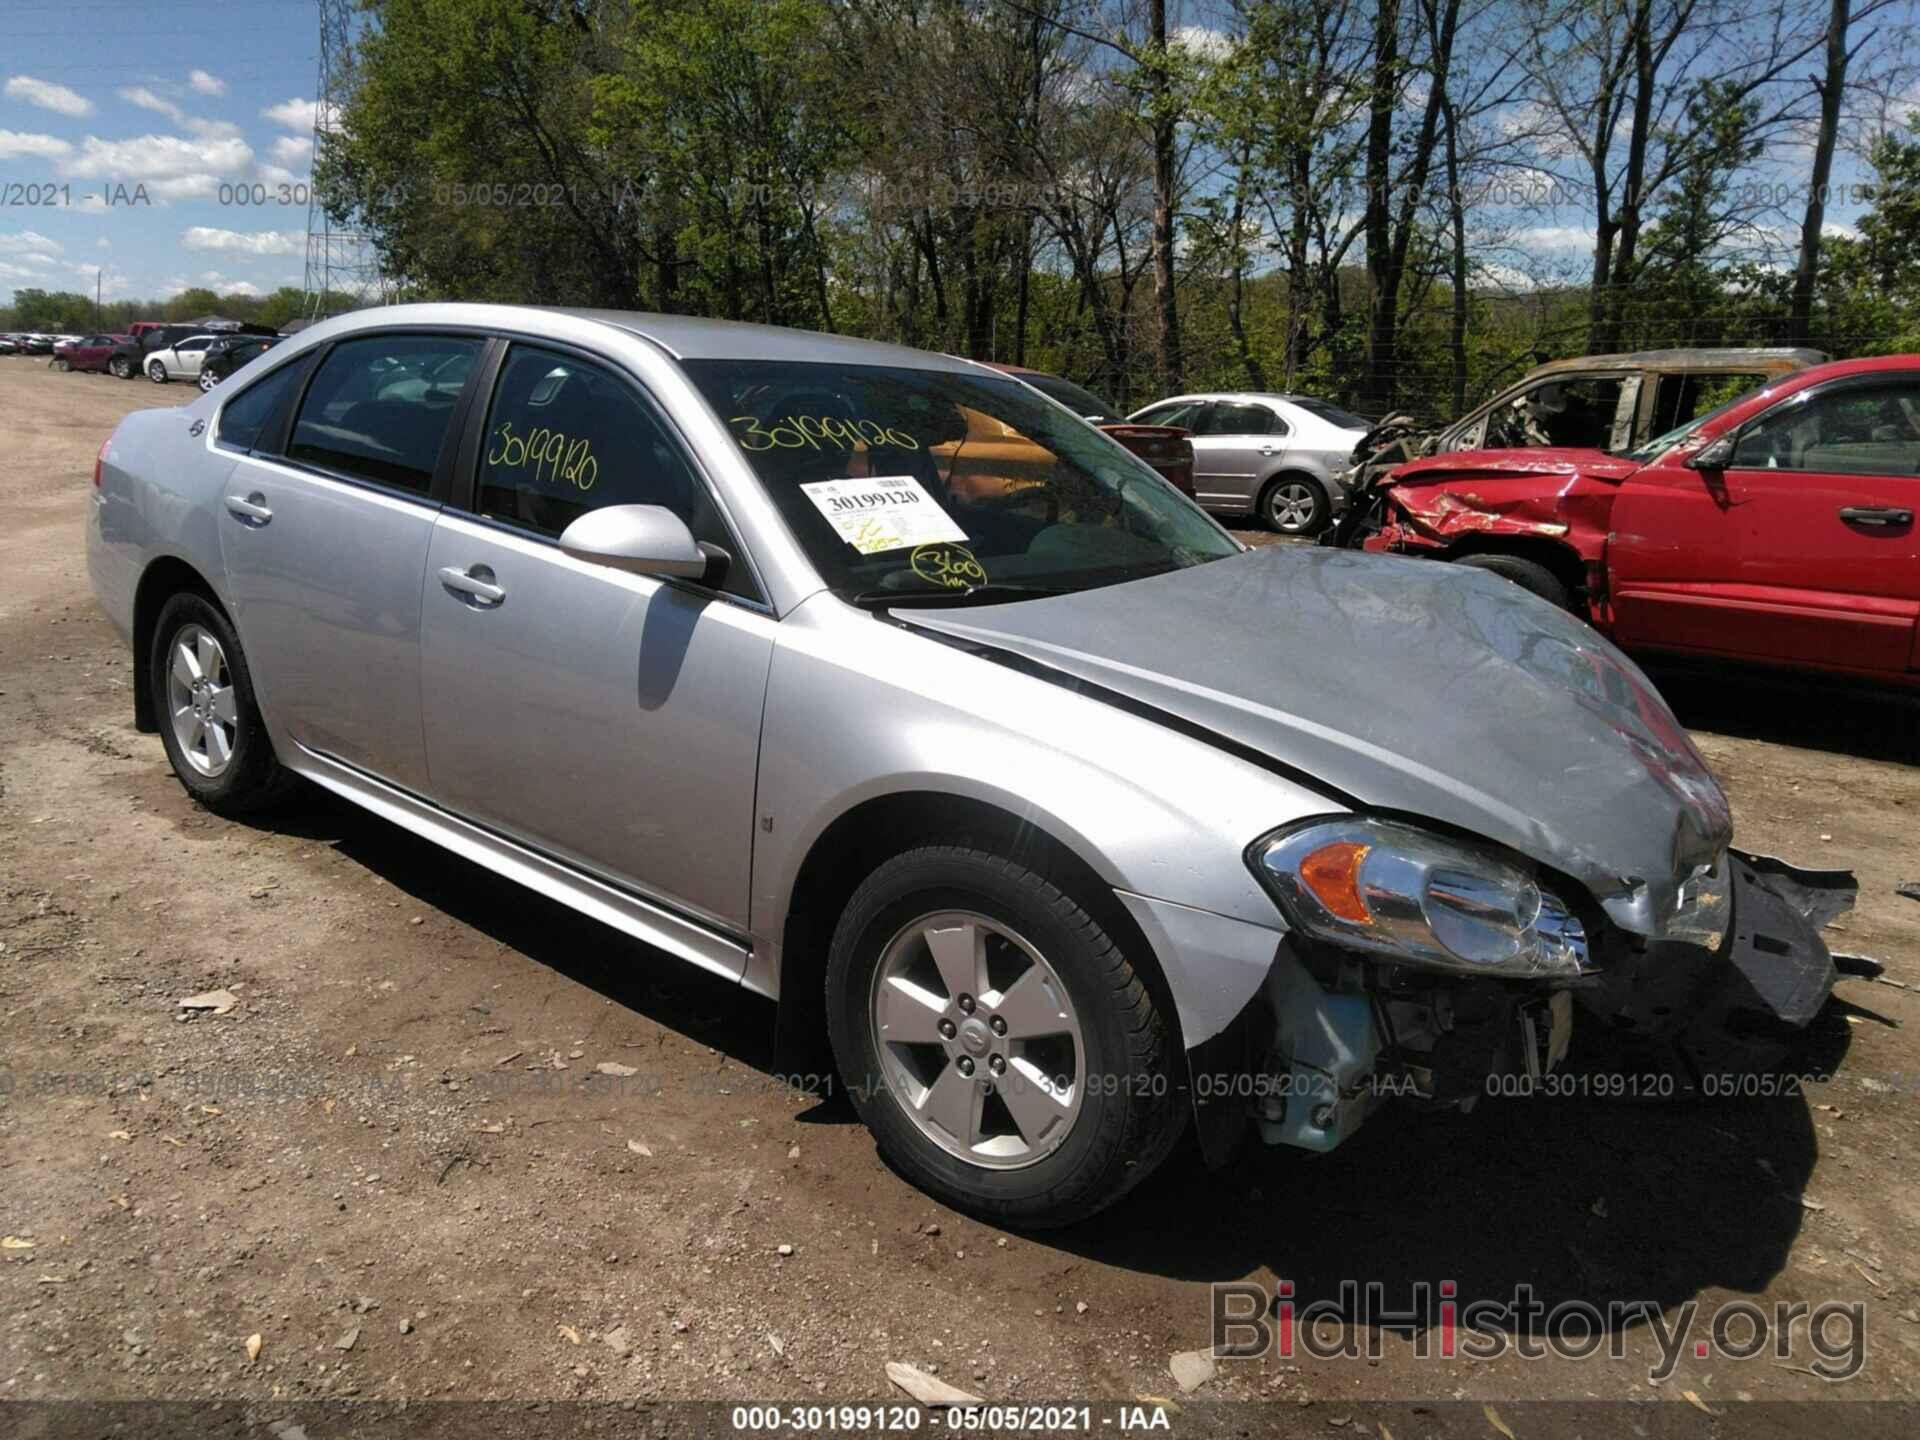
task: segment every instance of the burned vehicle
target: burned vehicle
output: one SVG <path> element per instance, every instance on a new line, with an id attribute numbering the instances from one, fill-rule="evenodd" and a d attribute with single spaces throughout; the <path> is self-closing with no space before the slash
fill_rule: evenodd
<path id="1" fill-rule="evenodd" d="M 1702 415 L 1736 395 L 1829 359 L 1813 348 L 1674 348 L 1670 349 L 1572 358 L 1538 365 L 1517 382 L 1451 424 L 1435 428 L 1403 413 L 1391 416 L 1360 439 L 1340 480 L 1352 501 L 1338 525 L 1324 536 L 1324 542 L 1352 549 L 1377 527 L 1380 507 L 1375 482 L 1401 464 L 1416 459 L 1482 449 L 1579 448 L 1617 453 L 1633 449 Z"/>
<path id="2" fill-rule="evenodd" d="M 853 339 L 675 316 L 441 303 L 371 309 L 309 327 L 190 405 L 127 414 L 96 461 L 86 545 L 93 590 L 135 655 L 134 722 L 158 733 L 179 782 L 212 813 L 238 816 L 283 799 L 296 777 L 645 943 L 622 952 L 636 969 L 688 963 L 774 1002 L 784 1037 L 828 1042 L 834 1075 L 896 1170 L 947 1203 L 1008 1224 L 1066 1224 L 1117 1200 L 1164 1160 L 1196 1115 L 1210 1157 L 1250 1128 L 1270 1143 L 1329 1150 L 1386 1099 L 1466 1105 L 1500 1077 L 1539 1077 L 1561 1064 L 1577 1031 L 1654 1047 L 1695 1076 L 1765 1062 L 1824 1006 L 1836 973 L 1817 926 L 1851 898 L 1850 884 L 1739 853 L 1719 785 L 1634 665 L 1579 620 L 1486 573 L 1325 549 L 1247 549 L 1112 437 L 1024 383 L 969 361 Z M 1020 447 L 1030 483 L 1009 494 L 970 486 L 957 449 L 979 416 Z"/>

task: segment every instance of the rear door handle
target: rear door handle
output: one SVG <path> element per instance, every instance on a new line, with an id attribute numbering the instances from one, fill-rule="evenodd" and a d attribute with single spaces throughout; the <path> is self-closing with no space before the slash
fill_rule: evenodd
<path id="1" fill-rule="evenodd" d="M 1911 509 L 1899 507 L 1864 507 L 1850 506 L 1841 508 L 1838 512 L 1839 518 L 1848 523 L 1876 527 L 1897 527 L 1913 524 L 1914 513 Z"/>
<path id="2" fill-rule="evenodd" d="M 272 518 L 272 511 L 264 502 L 264 495 L 256 491 L 246 497 L 227 495 L 225 502 L 229 511 L 239 518 L 257 525 L 266 525 Z"/>
<path id="3" fill-rule="evenodd" d="M 482 607 L 496 606 L 503 601 L 506 593 L 504 588 L 492 583 L 493 572 L 485 565 L 476 565 L 463 569 L 451 566 L 442 568 L 439 572 L 443 587 Z"/>

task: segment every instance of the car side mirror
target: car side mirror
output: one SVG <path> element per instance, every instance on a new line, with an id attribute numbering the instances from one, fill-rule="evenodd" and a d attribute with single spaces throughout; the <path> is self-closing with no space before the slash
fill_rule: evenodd
<path id="1" fill-rule="evenodd" d="M 1686 467 L 1699 471 L 1717 471 L 1727 468 L 1733 458 L 1735 442 L 1733 436 L 1723 436 L 1698 450 L 1683 462 Z"/>
<path id="2" fill-rule="evenodd" d="M 728 556 L 717 547 L 700 545 L 678 515 L 658 505 L 629 504 L 610 506 L 588 512 L 569 524 L 559 537 L 560 550 L 574 558 L 641 575 L 679 577 L 707 581 L 717 565 L 723 576 Z"/>

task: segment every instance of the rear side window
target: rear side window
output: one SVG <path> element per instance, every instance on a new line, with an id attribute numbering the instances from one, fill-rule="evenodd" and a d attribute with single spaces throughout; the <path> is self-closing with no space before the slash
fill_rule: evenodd
<path id="1" fill-rule="evenodd" d="M 308 368 L 304 362 L 296 360 L 275 370 L 228 401 L 221 410 L 216 428 L 216 443 L 226 448 L 242 451 L 251 451 L 258 447 L 275 417 L 283 413 L 282 406 L 297 387 L 298 377 Z"/>
<path id="2" fill-rule="evenodd" d="M 1211 413 L 1197 430 L 1197 434 L 1205 436 L 1262 435 L 1284 430 L 1273 413 L 1264 406 L 1221 402 L 1214 405 Z"/>
<path id="3" fill-rule="evenodd" d="M 428 493 L 450 418 L 481 342 L 453 336 L 379 335 L 344 342 L 332 348 L 309 387 L 290 439 L 287 458 L 418 494 Z"/>

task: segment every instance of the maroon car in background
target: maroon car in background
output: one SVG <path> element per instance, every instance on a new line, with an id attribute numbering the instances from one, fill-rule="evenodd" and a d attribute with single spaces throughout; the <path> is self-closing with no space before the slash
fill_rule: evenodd
<path id="1" fill-rule="evenodd" d="M 55 346 L 53 352 L 53 368 L 61 370 L 106 372 L 109 368 L 117 347 L 133 343 L 130 336 L 114 334 L 95 334 L 74 342 L 64 342 Z"/>
<path id="2" fill-rule="evenodd" d="M 1019 366 L 992 363 L 989 367 L 1025 382 L 1098 427 L 1161 474 L 1169 483 L 1189 498 L 1195 497 L 1193 452 L 1188 431 L 1178 427 L 1128 423 L 1116 406 L 1081 386 L 1056 375 Z"/>
<path id="3" fill-rule="evenodd" d="M 1404 463 L 1374 484 L 1381 507 L 1378 531 L 1362 542 L 1365 550 L 1428 557 L 1490 569 L 1577 613 L 1627 650 L 1730 660 L 1920 686 L 1920 355 L 1894 355 L 1818 365 L 1776 378 L 1677 429 L 1617 455 L 1589 448 L 1544 447 L 1445 454 Z"/>

